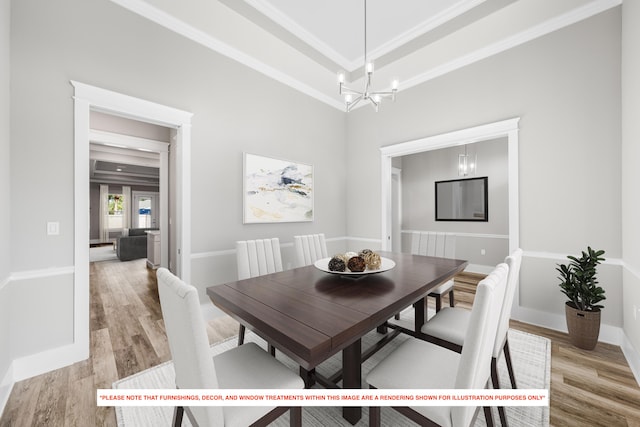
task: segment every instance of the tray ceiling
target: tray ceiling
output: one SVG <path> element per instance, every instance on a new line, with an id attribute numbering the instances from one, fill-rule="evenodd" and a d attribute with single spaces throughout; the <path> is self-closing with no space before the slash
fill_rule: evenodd
<path id="1" fill-rule="evenodd" d="M 346 71 L 347 83 L 363 84 L 364 22 L 363 0 L 180 0 L 110 0 L 196 42 L 248 66 L 323 102 L 340 109 L 345 108 L 337 92 L 336 73 L 339 69 Z M 499 53 L 622 4 L 621 0 L 417 0 L 367 0 L 367 56 L 376 62 L 375 90 L 386 90 L 392 76 L 400 79 L 399 92 L 480 60 Z"/>

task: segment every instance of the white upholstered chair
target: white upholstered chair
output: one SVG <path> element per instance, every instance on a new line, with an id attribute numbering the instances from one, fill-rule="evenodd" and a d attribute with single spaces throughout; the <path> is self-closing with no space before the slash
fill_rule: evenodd
<path id="1" fill-rule="evenodd" d="M 324 234 L 312 234 L 310 235 L 300 235 L 294 236 L 294 246 L 296 254 L 296 263 L 297 267 L 301 267 L 313 264 L 317 260 L 329 257 L 327 250 L 325 238 Z"/>
<path id="2" fill-rule="evenodd" d="M 276 272 L 281 272 L 283 269 L 279 238 L 271 238 L 269 239 L 264 239 L 240 241 L 236 241 L 236 251 L 238 280 L 246 279 Z M 241 324 L 239 328 L 238 341 L 238 345 L 242 345 L 244 341 L 245 331 L 245 326 Z"/>
<path id="3" fill-rule="evenodd" d="M 456 237 L 454 234 L 439 232 L 413 232 L 412 236 L 411 253 L 415 255 L 436 256 L 436 257 L 455 258 Z M 435 298 L 436 304 L 436 312 L 440 311 L 442 306 L 442 296 L 448 294 L 449 296 L 449 305 L 454 308 L 454 280 L 450 279 L 434 288 L 430 292 L 428 296 Z"/>
<path id="4" fill-rule="evenodd" d="M 478 286 L 471 315 L 469 327 L 466 331 L 465 345 L 460 353 L 414 338 L 407 340 L 370 371 L 366 379 L 371 388 L 386 389 L 481 389 L 487 387 L 490 374 L 490 361 L 499 320 L 500 310 L 505 291 L 509 267 L 503 263 L 497 266 Z M 466 406 L 421 406 L 406 408 L 394 408 L 412 420 L 422 425 L 432 426 L 467 427 L 473 423 L 478 412 L 476 407 Z M 370 407 L 370 426 L 380 426 L 380 407 Z M 492 425 L 493 421 L 490 408 L 484 408 L 487 425 Z"/>
<path id="5" fill-rule="evenodd" d="M 298 375 L 287 368 L 252 342 L 212 357 L 204 320 L 201 313 L 199 298 L 196 288 L 185 283 L 164 268 L 159 268 L 157 274 L 159 295 L 164 322 L 175 371 L 176 388 L 186 389 L 304 389 L 304 383 Z M 202 427 L 213 426 L 231 426 L 266 425 L 290 409 L 290 426 L 301 426 L 301 408 L 272 407 L 208 406 L 194 406 L 192 407 L 175 407 L 173 424 L 176 427 L 180 426 L 185 411 L 192 424 Z"/>
<path id="6" fill-rule="evenodd" d="M 495 344 L 493 348 L 491 363 L 491 380 L 494 388 L 499 388 L 499 381 L 497 367 L 497 362 L 501 354 L 504 353 L 512 388 L 517 388 L 508 342 L 509 321 L 516 288 L 518 281 L 522 255 L 522 250 L 518 248 L 504 260 L 509 267 L 509 272 L 504 300 L 501 308 L 498 328 L 496 334 Z M 471 324 L 471 312 L 465 308 L 456 307 L 443 309 L 433 317 L 422 327 L 421 332 L 426 335 L 426 340 L 460 352 L 465 344 L 466 331 Z M 502 425 L 507 426 L 506 414 L 503 407 L 498 407 Z"/>

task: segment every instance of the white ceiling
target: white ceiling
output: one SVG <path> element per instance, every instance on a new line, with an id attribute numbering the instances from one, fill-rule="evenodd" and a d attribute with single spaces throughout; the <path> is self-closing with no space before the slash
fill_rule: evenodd
<path id="1" fill-rule="evenodd" d="M 338 93 L 336 79 L 337 70 L 345 70 L 348 84 L 355 89 L 364 84 L 364 0 L 180 0 L 110 0 L 128 9 L 217 52 L 252 68 L 274 79 L 336 108 L 345 109 Z M 374 90 L 388 90 L 391 78 L 400 78 L 398 102 L 402 91 L 468 65 L 517 46 L 622 4 L 621 0 L 367 0 L 367 58 L 375 60 Z"/>
<path id="2" fill-rule="evenodd" d="M 286 0 L 245 0 L 248 4 L 285 29 L 347 70 L 352 71 L 364 64 L 365 24 L 365 3 L 367 29 L 366 38 L 368 58 L 376 58 L 395 50 L 406 43 L 451 20 L 485 2 L 485 0 L 403 0 L 394 2 L 389 0 L 334 0 L 312 1 Z"/>

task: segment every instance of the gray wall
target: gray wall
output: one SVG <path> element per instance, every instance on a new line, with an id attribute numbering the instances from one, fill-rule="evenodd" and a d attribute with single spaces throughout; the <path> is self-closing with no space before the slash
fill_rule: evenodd
<path id="1" fill-rule="evenodd" d="M 444 231 L 458 234 L 456 241 L 456 257 L 468 260 L 470 264 L 490 267 L 496 265 L 508 255 L 508 187 L 507 142 L 506 138 L 472 144 L 468 148 L 468 152 L 477 154 L 478 169 L 473 177 L 488 177 L 488 186 L 489 222 L 435 221 L 435 196 L 434 181 L 458 179 L 458 155 L 464 152 L 464 147 L 448 148 L 409 155 L 401 157 L 402 181 L 402 229 L 409 232 L 402 234 L 402 251 L 411 251 L 411 231 Z M 486 253 L 482 256 L 481 249 Z"/>
<path id="2" fill-rule="evenodd" d="M 638 195 L 638 183 L 640 183 L 640 171 L 636 160 L 640 158 L 640 120 L 638 120 L 640 109 L 640 25 L 640 2 L 627 1 L 623 4 L 622 35 L 622 188 L 622 234 L 624 270 L 624 305 L 622 306 L 624 318 L 624 331 L 634 347 L 640 354 L 640 283 L 640 221 L 640 199 Z M 636 364 L 640 369 L 640 360 L 636 360 Z"/>
<path id="3" fill-rule="evenodd" d="M 222 252 L 232 249 L 236 239 L 277 236 L 286 244 L 297 233 L 325 232 L 328 237 L 345 236 L 345 114 L 173 33 L 106 0 L 72 0 L 61 2 L 28 1 L 14 1 L 12 14 L 11 177 L 11 199 L 12 233 L 11 270 L 18 272 L 73 266 L 73 90 L 68 80 L 76 80 L 192 112 L 192 217 L 187 219 L 192 227 L 193 283 L 202 287 L 226 280 L 227 270 L 219 271 L 214 268 Z M 244 151 L 314 164 L 316 185 L 314 222 L 276 225 L 242 225 L 242 155 Z M 67 274 L 51 278 L 33 278 L 12 283 L 13 303 L 21 319 L 58 319 L 54 322 L 14 322 L 14 358 L 70 343 L 72 336 L 73 275 Z M 60 222 L 61 235 L 46 237 L 45 223 L 54 220 Z M 56 165 L 56 172 L 45 175 L 37 173 L 52 164 Z"/>
<path id="4" fill-rule="evenodd" d="M 10 200 L 10 104 L 9 100 L 10 84 L 10 0 L 0 0 L 0 200 L 6 201 Z M 11 303 L 8 283 L 10 272 L 10 211 L 6 204 L 0 210 L 0 356 L 0 406 L 8 390 L 3 381 L 11 363 L 12 349 L 10 343 L 10 319 L 9 308 Z"/>
<path id="5" fill-rule="evenodd" d="M 564 308 L 564 298 L 557 286 L 555 264 L 567 254 L 576 254 L 588 245 L 605 249 L 609 258 L 621 258 L 620 133 L 620 8 L 616 8 L 508 51 L 446 75 L 399 94 L 396 103 L 384 104 L 377 116 L 368 108 L 362 108 L 350 114 L 348 126 L 348 176 L 350 181 L 360 179 L 370 182 L 380 182 L 380 147 L 515 117 L 521 117 L 519 146 L 520 244 L 527 253 L 522 266 L 520 300 L 525 308 L 562 315 Z M 348 191 L 348 234 L 380 238 L 380 196 Z M 602 322 L 615 326 L 622 326 L 621 302 L 622 282 L 620 266 L 606 265 L 601 267 L 601 283 L 606 289 L 608 298 Z"/>

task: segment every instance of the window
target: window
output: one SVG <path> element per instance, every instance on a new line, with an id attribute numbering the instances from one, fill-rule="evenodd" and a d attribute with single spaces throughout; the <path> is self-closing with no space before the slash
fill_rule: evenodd
<path id="1" fill-rule="evenodd" d="M 108 194 L 108 230 L 121 230 L 123 227 L 123 210 L 124 196 L 121 194 Z"/>

